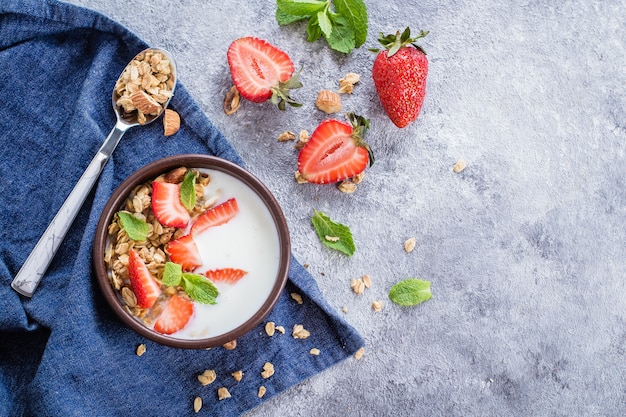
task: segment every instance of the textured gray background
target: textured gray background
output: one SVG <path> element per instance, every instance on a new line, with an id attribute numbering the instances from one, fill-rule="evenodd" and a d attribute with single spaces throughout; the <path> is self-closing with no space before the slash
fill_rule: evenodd
<path id="1" fill-rule="evenodd" d="M 626 414 L 626 37 L 626 3 L 622 1 L 417 1 L 366 1 L 371 16 L 368 43 L 348 56 L 333 53 L 324 42 L 306 43 L 303 24 L 279 28 L 274 19 L 275 1 L 137 0 L 71 0 L 75 4 L 93 8 L 124 24 L 152 45 L 168 48 L 178 60 L 180 78 L 209 117 L 232 142 L 252 171 L 265 182 L 281 202 L 290 226 L 295 257 L 307 264 L 332 306 L 349 308 L 346 318 L 368 341 L 363 360 L 350 359 L 254 409 L 246 417 L 289 416 L 622 416 Z M 297 156 L 290 143 L 277 143 L 276 138 L 283 130 L 312 130 L 325 117 L 312 104 L 320 88 L 337 88 L 337 80 L 350 71 L 363 75 L 352 96 L 344 96 L 344 108 L 371 118 L 369 140 L 378 159 L 354 195 L 341 194 L 334 186 L 297 185 L 293 179 Z M 305 106 L 282 113 L 268 105 L 244 103 L 236 115 L 225 116 L 221 101 L 231 82 L 225 54 L 230 41 L 249 34 L 264 38 L 290 53 L 306 87 L 293 93 Z M 422 43 L 431 61 L 426 101 L 418 122 L 402 130 L 392 125 L 380 107 L 371 79 L 372 52 L 379 31 L 389 33 L 407 26 L 432 32 Z M 351 227 L 358 248 L 351 259 L 321 247 L 309 222 L 314 208 Z M 433 299 L 415 308 L 399 308 L 385 298 L 391 284 L 408 276 L 432 280 Z M 359 298 L 350 293 L 349 280 L 370 273 L 375 285 Z M 405 238 L 417 236 L 417 249 L 409 255 L 402 250 Z M 373 299 L 385 299 L 384 311 L 375 314 L 369 305 Z M 454 174 L 451 167 L 462 157 L 469 165 L 463 173 Z"/>

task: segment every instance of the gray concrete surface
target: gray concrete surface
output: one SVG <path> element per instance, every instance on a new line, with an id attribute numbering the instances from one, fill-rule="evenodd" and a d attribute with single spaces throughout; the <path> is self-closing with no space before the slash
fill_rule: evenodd
<path id="1" fill-rule="evenodd" d="M 216 126 L 230 139 L 252 171 L 269 186 L 283 206 L 291 229 L 294 255 L 309 268 L 332 306 L 349 308 L 345 318 L 365 336 L 367 347 L 362 361 L 348 360 L 265 403 L 246 416 L 622 416 L 626 414 L 626 7 L 625 1 L 572 1 L 367 1 L 370 21 L 368 44 L 347 56 L 333 53 L 323 41 L 307 44 L 302 23 L 280 28 L 274 18 L 275 2 L 268 0 L 232 1 L 176 0 L 70 0 L 119 21 L 154 46 L 166 47 L 177 57 L 180 78 Z M 297 158 L 291 144 L 275 141 L 283 130 L 312 130 L 325 116 L 314 108 L 315 95 L 321 88 L 337 88 L 338 79 L 350 71 L 362 74 L 362 81 L 351 96 L 344 96 L 344 108 L 371 118 L 370 141 L 378 160 L 353 195 L 342 194 L 333 186 L 297 185 L 293 178 Z M 247 34 L 265 38 L 288 52 L 301 72 L 305 87 L 294 94 L 305 106 L 282 113 L 269 106 L 246 102 L 234 116 L 224 115 L 221 101 L 231 82 L 225 54 L 230 41 Z M 390 33 L 408 26 L 431 31 L 423 43 L 431 62 L 426 101 L 419 121 L 401 130 L 393 126 L 380 107 L 370 76 L 378 32 Z M 358 248 L 351 259 L 321 247 L 309 222 L 314 208 L 351 227 Z M 385 298 L 391 284 L 409 276 L 431 280 L 434 298 L 418 307 L 400 308 Z M 350 292 L 350 278 L 370 274 L 374 285 L 359 298 Z M 410 255 L 403 251 L 403 240 L 415 235 L 418 247 Z M 456 175 L 451 168 L 459 158 L 468 161 L 466 170 Z M 384 299 L 384 310 L 374 314 L 369 303 Z"/>

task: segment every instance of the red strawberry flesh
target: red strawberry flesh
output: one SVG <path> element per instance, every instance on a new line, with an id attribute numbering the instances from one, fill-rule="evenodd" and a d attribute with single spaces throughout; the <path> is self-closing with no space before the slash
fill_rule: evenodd
<path id="1" fill-rule="evenodd" d="M 131 288 L 137 300 L 137 305 L 142 308 L 151 308 L 161 293 L 161 290 L 159 285 L 149 271 L 144 261 L 134 249 L 129 250 L 129 256 L 128 271 Z"/>
<path id="2" fill-rule="evenodd" d="M 239 211 L 239 207 L 235 198 L 231 198 L 226 201 L 208 210 L 199 217 L 197 219 L 191 227 L 191 235 L 196 235 L 210 228 L 224 224 L 231 220 Z"/>
<path id="3" fill-rule="evenodd" d="M 172 262 L 180 265 L 184 271 L 192 271 L 203 263 L 196 244 L 191 235 L 186 235 L 171 241 L 167 245 L 166 250 L 169 255 L 171 263 Z"/>
<path id="4" fill-rule="evenodd" d="M 220 282 L 232 284 L 238 281 L 246 275 L 247 271 L 241 269 L 233 268 L 221 268 L 205 271 L 204 275 L 212 281 L 215 282 Z"/>
<path id="5" fill-rule="evenodd" d="M 194 312 L 194 306 L 192 301 L 177 295 L 173 295 L 155 322 L 154 330 L 162 334 L 172 334 L 183 329 L 190 320 Z"/>
<path id="6" fill-rule="evenodd" d="M 245 37 L 233 41 L 227 50 L 227 57 L 233 81 L 241 96 L 250 101 L 259 103 L 264 102 L 272 96 L 272 87 L 276 87 L 278 83 L 287 81 L 292 75 L 295 69 L 291 60 L 286 53 L 268 42 L 254 37 Z"/>
<path id="7" fill-rule="evenodd" d="M 158 182 L 154 181 L 152 185 L 152 209 L 155 217 L 162 225 L 170 227 L 183 228 L 188 225 L 190 218 L 190 214 L 183 205 L 180 199 L 180 184 L 169 183 L 165 182 Z"/>
<path id="8" fill-rule="evenodd" d="M 302 149 L 298 158 L 298 170 L 308 182 L 321 184 L 337 182 L 353 176 L 363 171 L 369 163 L 369 154 L 366 148 L 357 144 L 356 140 L 352 137 L 353 129 L 351 125 L 334 119 L 329 119 L 322 122 L 314 131 L 309 140 Z"/>

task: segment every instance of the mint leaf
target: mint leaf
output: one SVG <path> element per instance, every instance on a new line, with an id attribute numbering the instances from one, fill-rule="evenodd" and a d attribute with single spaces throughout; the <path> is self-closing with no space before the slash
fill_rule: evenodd
<path id="1" fill-rule="evenodd" d="M 307 41 L 314 42 L 323 35 L 331 49 L 347 54 L 353 49 L 364 44 L 367 38 L 368 22 L 368 15 L 366 6 L 363 0 L 328 0 L 324 1 L 314 0 L 277 0 L 276 20 L 281 25 L 287 25 L 300 20 L 308 20 L 307 30 Z M 334 6 L 334 12 L 330 6 Z"/>
<path id="2" fill-rule="evenodd" d="M 322 33 L 326 39 L 330 37 L 333 30 L 332 22 L 329 16 L 326 12 L 322 10 L 317 13 L 317 22 Z"/>
<path id="3" fill-rule="evenodd" d="M 364 44 L 366 40 L 368 27 L 368 17 L 366 5 L 363 0 L 332 0 L 335 7 L 335 11 L 340 15 L 348 22 L 348 26 L 353 30 L 354 41 L 357 48 Z"/>
<path id="4" fill-rule="evenodd" d="M 219 292 L 212 282 L 208 279 L 198 274 L 187 273 L 183 273 L 181 282 L 185 292 L 189 295 L 192 300 L 205 304 L 216 304 L 216 299 L 219 294 Z"/>
<path id="5" fill-rule="evenodd" d="M 413 306 L 419 304 L 432 298 L 431 287 L 431 282 L 419 279 L 410 278 L 399 282 L 392 286 L 389 292 L 389 297 L 393 302 L 402 306 Z"/>
<path id="6" fill-rule="evenodd" d="M 278 9 L 276 12 L 276 19 L 279 25 L 284 26 L 295 22 L 301 20 L 308 18 L 306 17 L 289 15 Z"/>
<path id="7" fill-rule="evenodd" d="M 279 25 L 287 25 L 293 22 L 309 18 L 316 14 L 327 6 L 328 1 L 308 0 L 277 0 L 277 7 L 276 18 Z"/>
<path id="8" fill-rule="evenodd" d="M 180 285 L 181 279 L 183 274 L 181 265 L 171 262 L 166 262 L 163 273 L 162 279 L 162 283 L 167 286 L 176 286 Z"/>
<path id="9" fill-rule="evenodd" d="M 191 211 L 194 207 L 196 203 L 196 194 L 195 190 L 196 178 L 197 176 L 195 172 L 189 170 L 186 174 L 180 188 L 180 199 L 183 205 L 187 210 Z"/>
<path id="10" fill-rule="evenodd" d="M 307 28 L 307 41 L 309 42 L 313 42 L 320 38 L 322 35 L 322 31 L 318 23 L 317 15 L 312 17 L 311 17 L 308 23 Z"/>
<path id="11" fill-rule="evenodd" d="M 348 53 L 356 47 L 355 41 L 354 30 L 342 16 L 333 16 L 332 19 L 334 24 L 331 36 L 326 37 L 328 43 L 331 48 L 339 52 Z"/>
<path id="12" fill-rule="evenodd" d="M 328 247 L 341 252 L 349 256 L 352 256 L 356 250 L 350 229 L 345 225 L 333 222 L 327 215 L 321 212 L 314 210 L 314 215 L 312 218 L 312 223 L 321 242 Z"/>
<path id="13" fill-rule="evenodd" d="M 125 211 L 121 211 L 117 213 L 122 227 L 126 232 L 130 239 L 140 242 L 145 241 L 149 232 L 149 228 L 148 224 L 144 221 L 136 217 L 130 213 Z"/>

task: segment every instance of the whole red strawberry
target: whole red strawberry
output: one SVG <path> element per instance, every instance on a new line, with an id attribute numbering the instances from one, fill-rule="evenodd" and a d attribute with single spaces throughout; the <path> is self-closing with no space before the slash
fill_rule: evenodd
<path id="1" fill-rule="evenodd" d="M 394 35 L 381 36 L 378 41 L 386 48 L 378 53 L 373 66 L 372 75 L 381 104 L 393 123 L 400 128 L 406 127 L 410 123 L 416 120 L 422 108 L 426 91 L 426 80 L 428 72 L 428 60 L 423 49 L 414 43 L 417 39 L 425 37 L 429 32 L 421 31 L 419 35 L 414 38 L 410 38 L 410 30 L 408 26 L 401 35 L 399 31 Z"/>

